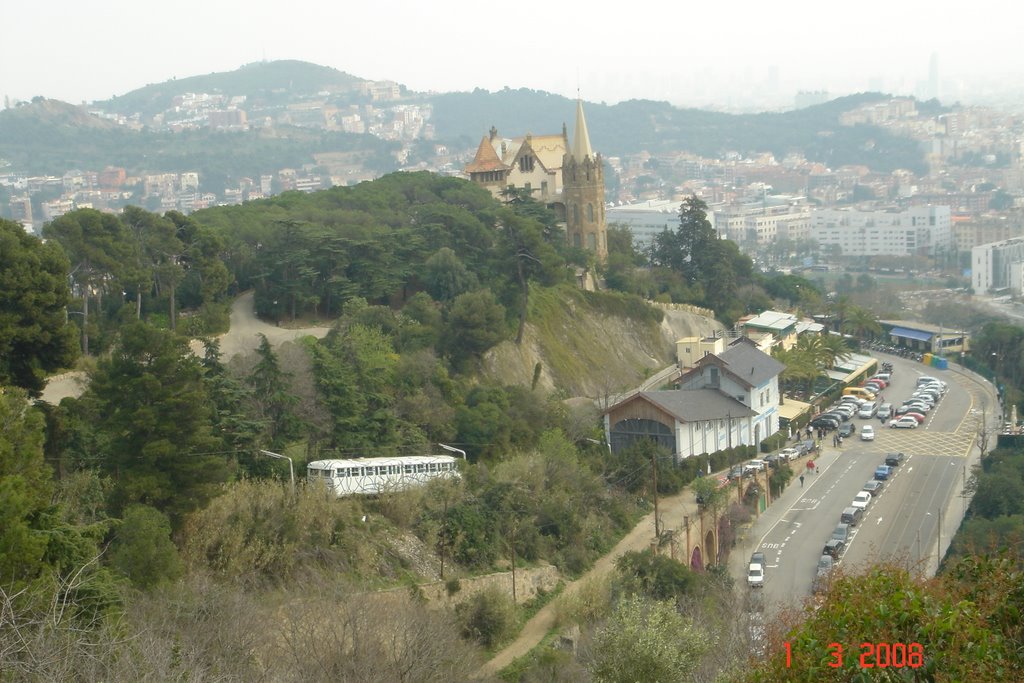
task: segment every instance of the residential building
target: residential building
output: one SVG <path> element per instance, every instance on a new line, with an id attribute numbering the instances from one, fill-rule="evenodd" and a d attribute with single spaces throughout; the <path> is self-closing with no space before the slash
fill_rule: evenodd
<path id="1" fill-rule="evenodd" d="M 741 338 L 730 341 L 720 353 L 707 353 L 696 360 L 693 367 L 683 372 L 676 390 L 637 393 L 609 408 L 604 415 L 606 433 L 613 452 L 627 448 L 638 439 L 652 439 L 681 459 L 743 445 L 756 445 L 779 429 L 779 399 L 778 376 L 785 367 L 760 349 L 750 339 Z"/>
<path id="2" fill-rule="evenodd" d="M 949 206 L 915 206 L 903 210 L 891 209 L 887 210 L 861 211 L 846 209 L 830 209 L 814 210 L 811 214 L 811 237 L 823 248 L 837 246 L 843 256 L 936 256 L 950 251 L 953 247 L 951 225 L 951 214 Z"/>
<path id="3" fill-rule="evenodd" d="M 803 197 L 769 195 L 760 198 L 728 203 L 712 207 L 714 216 L 713 224 L 721 237 L 729 239 L 739 244 L 768 244 L 780 239 L 795 241 L 809 238 L 810 225 L 810 209 Z"/>
<path id="4" fill-rule="evenodd" d="M 975 294 L 1009 294 L 1019 296 L 1024 293 L 1024 236 L 999 242 L 995 242 L 974 247 L 971 251 L 971 283 Z"/>
<path id="5" fill-rule="evenodd" d="M 655 237 L 665 231 L 675 231 L 679 226 L 679 216 L 680 202 L 671 200 L 651 200 L 607 208 L 606 219 L 609 224 L 619 224 L 629 229 L 633 238 L 634 247 L 639 251 L 647 250 L 653 245 Z"/>

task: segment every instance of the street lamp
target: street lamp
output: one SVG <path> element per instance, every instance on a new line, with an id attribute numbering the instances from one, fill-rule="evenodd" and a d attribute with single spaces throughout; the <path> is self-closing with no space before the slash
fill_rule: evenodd
<path id="1" fill-rule="evenodd" d="M 259 452 L 267 456 L 278 459 L 283 459 L 288 460 L 289 464 L 290 475 L 291 491 L 294 496 L 295 492 L 295 481 L 293 463 L 292 458 L 287 456 L 260 449 Z"/>
<path id="2" fill-rule="evenodd" d="M 437 445 L 447 451 L 461 454 L 464 460 L 467 460 L 466 452 L 464 450 L 460 449 L 440 443 Z"/>

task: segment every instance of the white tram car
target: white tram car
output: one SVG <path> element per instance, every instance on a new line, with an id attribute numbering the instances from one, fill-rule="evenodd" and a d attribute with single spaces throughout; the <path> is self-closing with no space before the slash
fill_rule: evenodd
<path id="1" fill-rule="evenodd" d="M 446 455 L 431 455 L 427 456 L 413 456 L 314 461 L 307 464 L 307 482 L 312 484 L 318 482 L 334 491 L 337 496 L 361 494 L 373 494 L 403 490 L 410 487 L 424 484 L 433 479 L 459 477 L 455 457 Z"/>

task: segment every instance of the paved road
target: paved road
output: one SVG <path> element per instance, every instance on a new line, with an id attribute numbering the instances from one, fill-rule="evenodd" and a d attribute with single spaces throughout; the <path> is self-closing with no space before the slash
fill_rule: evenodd
<path id="1" fill-rule="evenodd" d="M 992 425 L 998 418 L 992 386 L 956 369 L 940 373 L 951 389 L 917 430 L 883 429 L 878 421 L 853 419 L 859 427 L 869 423 L 875 425 L 876 441 L 862 443 L 859 438 L 847 439 L 841 449 L 833 447 L 829 438 L 817 461 L 819 474 L 805 476 L 804 486 L 793 483 L 745 535 L 730 563 L 730 571 L 745 591 L 746 566 L 750 553 L 759 548 L 766 554 L 766 584 L 758 600 L 768 607 L 795 606 L 810 594 L 818 558 L 841 514 L 889 451 L 902 451 L 909 456 L 867 511 L 864 519 L 855 530 L 839 566 L 845 571 L 854 571 L 878 560 L 898 560 L 914 567 L 923 574 L 932 575 L 936 571 L 939 553 L 944 551 L 963 516 L 966 500 L 962 495 L 965 480 L 977 458 L 976 436 L 982 419 Z M 894 381 L 884 392 L 886 400 L 899 404 L 910 392 L 921 374 L 937 375 L 941 372 L 898 358 Z"/>
<path id="2" fill-rule="evenodd" d="M 250 291 L 239 296 L 231 306 L 229 331 L 218 337 L 222 358 L 226 362 L 235 355 L 256 349 L 260 342 L 258 334 L 264 334 L 274 347 L 304 336 L 311 335 L 321 339 L 330 331 L 329 327 L 283 328 L 263 322 L 256 317 L 254 309 L 254 294 Z M 80 372 L 70 372 L 51 378 L 40 399 L 51 404 L 56 404 L 66 397 L 78 397 L 85 390 L 85 374 Z M 201 355 L 204 351 L 203 345 L 196 339 L 189 343 L 194 353 Z"/>

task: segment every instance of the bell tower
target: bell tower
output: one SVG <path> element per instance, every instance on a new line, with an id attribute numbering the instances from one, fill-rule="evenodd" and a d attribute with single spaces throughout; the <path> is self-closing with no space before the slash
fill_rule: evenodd
<path id="1" fill-rule="evenodd" d="M 603 162 L 600 154 L 595 154 L 591 147 L 581 100 L 578 100 L 574 135 L 571 148 L 566 138 L 562 169 L 563 193 L 566 215 L 566 234 L 569 245 L 594 252 L 598 262 L 603 263 L 607 257 L 607 230 L 605 218 L 605 193 L 603 175 Z M 563 136 L 567 135 L 563 126 Z"/>

